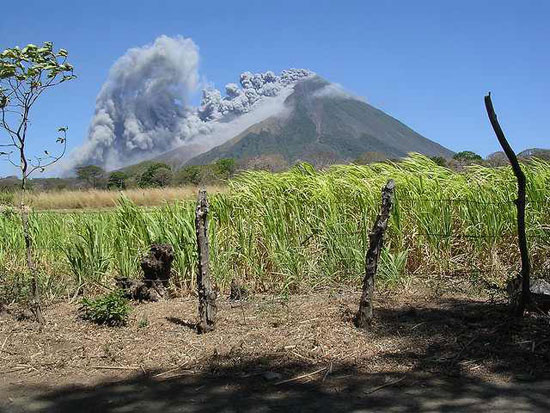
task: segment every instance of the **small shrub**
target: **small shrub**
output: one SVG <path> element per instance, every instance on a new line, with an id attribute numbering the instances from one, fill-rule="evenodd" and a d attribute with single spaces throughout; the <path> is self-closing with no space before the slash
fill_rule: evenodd
<path id="1" fill-rule="evenodd" d="M 143 318 L 142 317 L 138 323 L 138 328 L 144 328 L 148 326 L 149 324 L 148 318 L 144 317 Z"/>
<path id="2" fill-rule="evenodd" d="M 99 324 L 103 324 L 111 326 L 122 326 L 127 324 L 130 308 L 128 301 L 124 296 L 122 290 L 117 290 L 104 296 L 94 299 L 89 299 L 85 298 L 81 300 L 80 314 L 82 318 Z"/>
<path id="3" fill-rule="evenodd" d="M 408 250 L 403 251 L 392 254 L 388 249 L 384 248 L 381 252 L 379 268 L 379 278 L 386 287 L 391 288 L 396 286 L 401 283 L 405 282 L 407 277 L 406 272 L 406 267 L 408 255 Z"/>

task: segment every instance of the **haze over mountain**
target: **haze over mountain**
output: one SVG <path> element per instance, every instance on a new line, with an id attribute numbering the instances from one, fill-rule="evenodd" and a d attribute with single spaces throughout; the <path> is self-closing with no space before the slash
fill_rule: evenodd
<path id="1" fill-rule="evenodd" d="M 383 154 L 390 158 L 400 158 L 411 152 L 416 152 L 431 156 L 451 157 L 454 152 L 424 137 L 397 120 L 318 76 L 313 75 L 296 83 L 286 99 L 280 112 L 254 124 L 224 143 L 199 155 L 200 147 L 187 145 L 168 152 L 156 158 L 175 166 L 207 164 L 222 158 L 233 158 L 239 160 L 245 160 L 264 155 L 280 155 L 290 163 L 300 160 L 324 164 L 350 161 L 355 159 L 364 152 L 375 152 Z"/>

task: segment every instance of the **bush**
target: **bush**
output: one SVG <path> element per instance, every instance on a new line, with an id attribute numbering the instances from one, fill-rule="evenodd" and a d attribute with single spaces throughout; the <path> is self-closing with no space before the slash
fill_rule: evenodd
<path id="1" fill-rule="evenodd" d="M 126 182 L 128 178 L 128 176 L 125 172 L 119 171 L 117 171 L 110 174 L 108 180 L 108 188 L 111 189 L 125 189 L 126 187 Z"/>
<path id="2" fill-rule="evenodd" d="M 85 298 L 81 300 L 80 314 L 83 319 L 91 321 L 98 324 L 104 324 L 110 326 L 122 326 L 127 324 L 129 314 L 131 309 L 127 299 L 124 296 L 122 290 L 117 290 L 104 296 L 94 299 L 89 299 Z"/>
<path id="3" fill-rule="evenodd" d="M 186 185 L 190 184 L 195 185 L 220 182 L 226 181 L 234 176 L 237 170 L 237 165 L 235 160 L 231 158 L 225 158 L 219 160 L 214 163 L 205 165 L 189 165 L 176 172 L 174 179 L 175 183 Z"/>
<path id="4" fill-rule="evenodd" d="M 481 156 L 471 151 L 462 151 L 453 155 L 453 159 L 459 162 L 468 163 L 472 163 L 484 160 Z"/>
<path id="5" fill-rule="evenodd" d="M 157 162 L 149 166 L 144 173 L 140 176 L 139 180 L 138 185 L 143 188 L 150 187 L 163 187 L 167 186 L 171 183 L 172 177 L 172 172 L 169 165 L 161 162 Z"/>
<path id="6" fill-rule="evenodd" d="M 447 161 L 444 157 L 440 156 L 435 156 L 430 158 L 433 162 L 439 166 L 446 167 L 447 165 Z"/>
<path id="7" fill-rule="evenodd" d="M 94 165 L 89 165 L 85 166 L 77 167 L 76 172 L 78 179 L 87 182 L 90 186 L 94 188 L 98 188 L 101 181 L 105 174 L 105 171 L 101 167 Z"/>
<path id="8" fill-rule="evenodd" d="M 217 176 L 217 178 L 222 180 L 226 180 L 232 177 L 236 171 L 236 161 L 231 158 L 223 158 L 215 162 L 214 167 L 214 171 Z"/>
<path id="9" fill-rule="evenodd" d="M 203 174 L 202 171 L 203 167 L 194 165 L 190 166 L 187 166 L 177 172 L 175 179 L 177 184 L 181 184 L 188 185 L 186 184 L 198 185 L 201 183 Z"/>

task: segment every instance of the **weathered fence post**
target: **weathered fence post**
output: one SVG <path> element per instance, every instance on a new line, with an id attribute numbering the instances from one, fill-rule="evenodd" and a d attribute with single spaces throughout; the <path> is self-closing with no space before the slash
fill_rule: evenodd
<path id="1" fill-rule="evenodd" d="M 372 230 L 369 236 L 370 245 L 366 254 L 365 275 L 363 282 L 362 293 L 359 305 L 359 309 L 354 319 L 355 325 L 360 328 L 366 328 L 372 320 L 373 316 L 373 308 L 372 304 L 376 271 L 377 273 L 378 261 L 383 245 L 383 238 L 390 216 L 393 200 L 395 184 L 394 180 L 389 180 L 382 190 L 382 200 L 381 209 L 376 219 Z"/>
<path id="2" fill-rule="evenodd" d="M 199 320 L 197 324 L 197 332 L 204 333 L 214 330 L 216 311 L 216 292 L 213 290 L 210 275 L 209 261 L 208 224 L 207 217 L 209 210 L 209 206 L 205 189 L 200 189 L 199 191 L 195 217 L 195 223 L 197 239 L 198 261 L 198 268 L 197 283 L 199 303 Z"/>
<path id="3" fill-rule="evenodd" d="M 517 180 L 518 192 L 518 196 L 516 201 L 517 211 L 517 218 L 518 240 L 521 258 L 521 270 L 520 274 L 522 287 L 519 300 L 512 300 L 514 308 L 514 313 L 519 316 L 522 316 L 526 307 L 530 302 L 530 266 L 525 226 L 526 185 L 526 178 L 521 168 L 517 158 L 513 150 L 507 140 L 499 124 L 491 99 L 490 92 L 484 99 L 487 112 L 490 121 L 497 138 L 505 153 L 511 165 Z"/>

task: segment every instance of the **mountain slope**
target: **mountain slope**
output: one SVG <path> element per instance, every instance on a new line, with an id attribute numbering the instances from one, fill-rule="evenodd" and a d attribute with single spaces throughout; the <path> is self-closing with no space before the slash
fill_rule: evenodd
<path id="1" fill-rule="evenodd" d="M 549 160 L 550 158 L 550 149 L 536 148 L 531 148 L 522 151 L 517 155 L 520 157 L 528 158 L 532 157 Z"/>
<path id="2" fill-rule="evenodd" d="M 263 155 L 280 154 L 288 161 L 304 160 L 316 163 L 321 159 L 330 159 L 332 163 L 354 160 L 363 152 L 380 152 L 392 158 L 405 156 L 409 152 L 418 152 L 426 155 L 450 157 L 453 152 L 422 136 L 392 117 L 364 102 L 345 94 L 320 77 L 316 76 L 295 84 L 294 91 L 284 102 L 288 109 L 284 114 L 270 117 L 250 127 L 240 134 L 221 145 L 214 148 L 187 161 L 187 165 L 207 164 L 221 158 L 232 158 L 243 160 Z M 163 156 L 170 157 L 169 153 Z"/>

